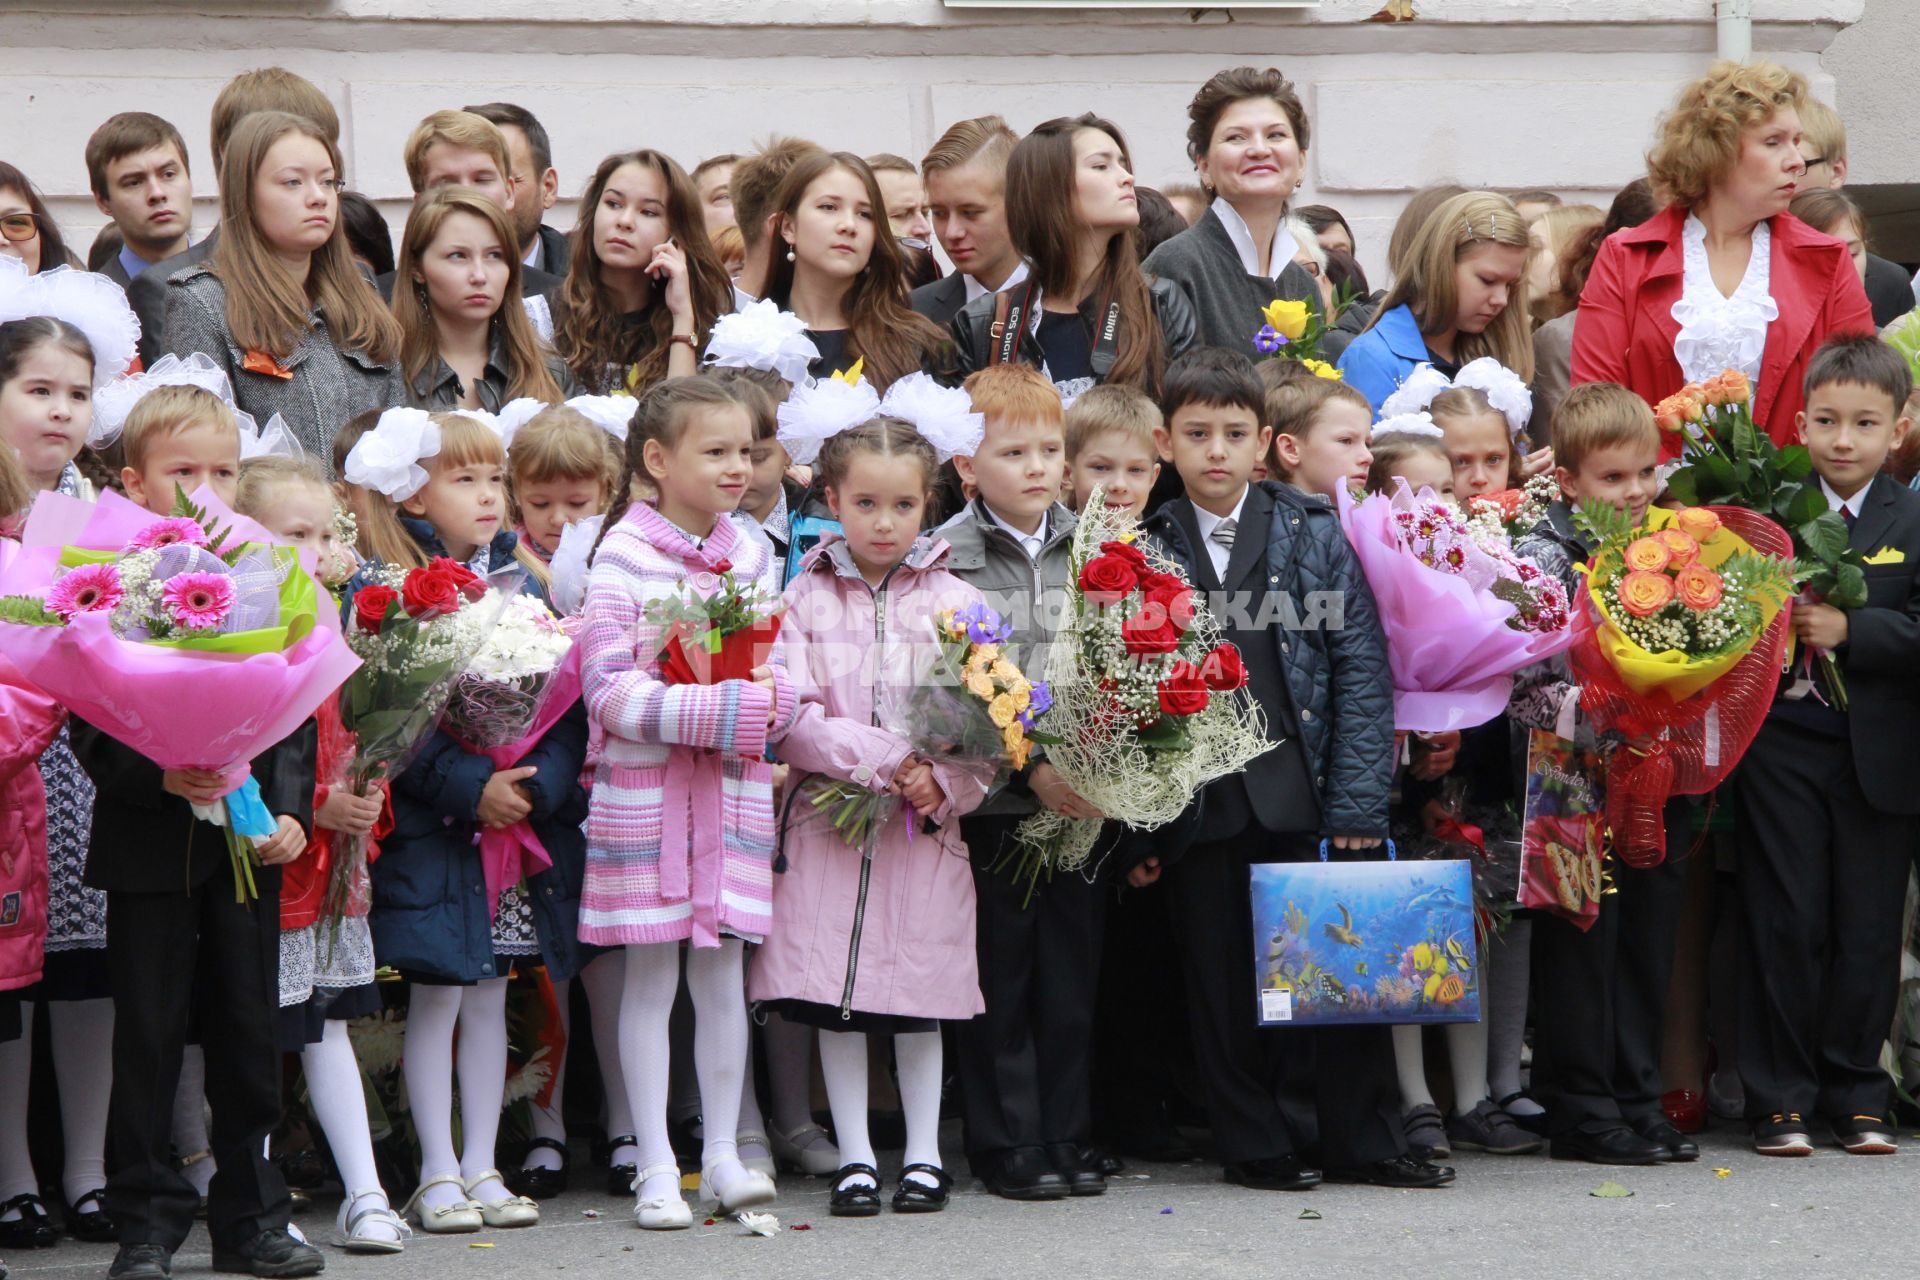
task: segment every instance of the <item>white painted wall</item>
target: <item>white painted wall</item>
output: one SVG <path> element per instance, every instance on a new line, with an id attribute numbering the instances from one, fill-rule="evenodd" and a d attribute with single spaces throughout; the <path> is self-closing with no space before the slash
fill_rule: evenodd
<path id="1" fill-rule="evenodd" d="M 279 62 L 315 80 L 340 106 L 351 184 L 379 201 L 397 226 L 410 196 L 399 151 L 411 126 L 430 109 L 492 99 L 515 100 L 538 114 L 553 135 L 563 191 L 573 196 L 600 156 L 618 147 L 661 146 L 688 163 L 784 131 L 863 153 L 889 149 L 916 158 L 951 120 L 998 109 L 1019 129 L 1054 115 L 1098 109 L 1127 131 L 1143 181 L 1183 179 L 1184 104 L 1211 71 L 1243 62 L 1278 65 L 1303 86 L 1316 131 L 1302 200 L 1335 204 L 1354 222 L 1368 270 L 1378 272 L 1388 228 L 1407 191 L 1436 179 L 1507 188 L 1540 184 L 1601 203 L 1636 173 L 1654 121 L 1676 88 L 1713 56 L 1712 0 L 1416 0 L 1421 17 L 1404 25 L 1367 22 L 1381 0 L 1326 0 L 1310 10 L 950 10 L 935 0 L 268 0 L 0 0 L 0 152 L 34 177 L 81 251 L 102 221 L 88 193 L 81 151 L 88 133 L 111 112 L 139 108 L 168 116 L 187 136 L 199 182 L 201 226 L 214 220 L 206 117 L 222 82 L 241 70 Z M 1836 92 L 1821 55 L 1844 27 L 1860 20 L 1868 0 L 1756 0 L 1755 50 L 1809 72 L 1824 97 Z M 1920 177 L 1875 114 L 1871 146 L 1874 165 Z M 1867 82 L 1840 94 L 1849 115 L 1883 86 Z M 1872 0 L 1874 23 L 1884 10 L 1920 8 L 1904 0 Z M 570 226 L 570 207 L 548 220 Z"/>

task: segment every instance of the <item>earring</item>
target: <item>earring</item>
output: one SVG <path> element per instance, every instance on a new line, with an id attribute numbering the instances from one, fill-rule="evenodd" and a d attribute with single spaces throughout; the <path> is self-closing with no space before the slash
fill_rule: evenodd
<path id="1" fill-rule="evenodd" d="M 429 294 L 424 282 L 416 282 L 415 290 L 417 300 L 422 313 L 431 313 Z"/>
<path id="2" fill-rule="evenodd" d="M 792 263 L 796 261 L 796 253 L 791 245 L 785 255 L 786 261 Z"/>

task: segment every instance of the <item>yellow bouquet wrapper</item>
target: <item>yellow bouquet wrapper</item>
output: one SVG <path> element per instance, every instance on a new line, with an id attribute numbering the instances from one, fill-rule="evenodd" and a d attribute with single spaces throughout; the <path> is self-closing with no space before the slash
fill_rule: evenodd
<path id="1" fill-rule="evenodd" d="M 1763 592 L 1748 597 L 1763 608 L 1762 621 L 1749 643 L 1713 657 L 1693 657 L 1673 649 L 1653 654 L 1627 637 L 1614 622 L 1612 612 L 1595 583 L 1620 565 L 1618 552 L 1599 553 L 1590 565 L 1579 567 L 1588 577 L 1588 592 L 1601 619 L 1595 636 L 1602 653 L 1630 690 L 1643 697 L 1657 692 L 1676 703 L 1686 700 L 1729 672 L 1764 634 L 1780 611 L 1783 602 Z M 1702 544 L 1699 564 L 1715 569 L 1737 554 L 1757 554 L 1751 544 L 1724 525 Z M 1651 532 L 1675 525 L 1675 513 L 1662 508 L 1650 508 L 1646 519 Z"/>

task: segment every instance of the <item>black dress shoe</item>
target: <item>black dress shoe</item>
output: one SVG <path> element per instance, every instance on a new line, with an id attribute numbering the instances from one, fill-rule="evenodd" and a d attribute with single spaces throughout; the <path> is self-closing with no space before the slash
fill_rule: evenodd
<path id="1" fill-rule="evenodd" d="M 984 1181 L 989 1191 L 1004 1198 L 1023 1201 L 1056 1200 L 1066 1198 L 1070 1193 L 1068 1183 L 1054 1167 L 1043 1150 L 1037 1146 L 1011 1149 L 1000 1158 Z"/>
<path id="2" fill-rule="evenodd" d="M 1456 1176 L 1453 1167 L 1436 1164 L 1407 1154 L 1362 1165 L 1339 1169 L 1328 1169 L 1327 1181 L 1406 1189 L 1415 1189 L 1439 1187 L 1451 1183 Z"/>
<path id="3" fill-rule="evenodd" d="M 635 1163 L 611 1164 L 612 1153 L 622 1146 L 636 1147 L 638 1142 L 637 1135 L 627 1134 L 613 1137 L 606 1142 L 601 1159 L 607 1161 L 607 1174 L 606 1183 L 608 1194 L 619 1197 L 634 1196 L 636 1189 L 634 1185 L 639 1168 Z"/>
<path id="4" fill-rule="evenodd" d="M 147 1243 L 121 1245 L 107 1273 L 109 1280 L 171 1280 L 171 1252 L 162 1245 Z"/>
<path id="5" fill-rule="evenodd" d="M 66 1208 L 65 1223 L 67 1233 L 75 1239 L 90 1243 L 106 1243 L 116 1240 L 116 1226 L 104 1209 L 104 1189 L 97 1189 L 85 1194 Z M 92 1209 L 83 1209 L 79 1206 L 91 1204 Z"/>
<path id="6" fill-rule="evenodd" d="M 557 1152 L 561 1162 L 559 1169 L 549 1169 L 542 1166 L 524 1166 L 505 1175 L 503 1182 L 513 1194 L 537 1200 L 551 1199 L 563 1194 L 569 1187 L 570 1153 L 565 1143 L 559 1140 L 541 1137 L 533 1139 L 528 1145 L 528 1154 L 539 1147 Z"/>
<path id="7" fill-rule="evenodd" d="M 276 1280 L 282 1278 L 318 1275 L 325 1267 L 324 1255 L 317 1248 L 296 1240 L 286 1230 L 267 1230 L 237 1245 L 221 1246 L 216 1244 L 212 1256 L 212 1269 L 218 1272 L 245 1274 Z"/>
<path id="8" fill-rule="evenodd" d="M 1047 1158 L 1066 1183 L 1072 1196 L 1094 1196 L 1104 1194 L 1106 1187 L 1106 1177 L 1089 1165 L 1079 1145 L 1072 1143 L 1053 1143 L 1046 1147 Z"/>
<path id="9" fill-rule="evenodd" d="M 1116 1177 L 1124 1174 L 1126 1166 L 1120 1158 L 1105 1148 L 1090 1144 L 1085 1144 L 1080 1147 L 1081 1161 L 1104 1178 Z"/>
<path id="10" fill-rule="evenodd" d="M 1698 1159 L 1700 1152 L 1696 1144 L 1662 1116 L 1658 1115 L 1635 1121 L 1633 1127 L 1640 1138 L 1663 1149 L 1662 1162 L 1690 1162 Z"/>
<path id="11" fill-rule="evenodd" d="M 1623 1123 L 1597 1129 L 1576 1129 L 1551 1138 L 1549 1155 L 1554 1159 L 1585 1161 L 1604 1165 L 1625 1166 L 1642 1166 L 1655 1164 L 1669 1158 L 1665 1148 L 1642 1137 Z"/>
<path id="12" fill-rule="evenodd" d="M 11 1250 L 51 1248 L 58 1244 L 60 1235 L 53 1225 L 44 1203 L 37 1195 L 26 1193 L 0 1203 L 0 1212 L 17 1212 L 19 1216 L 11 1220 L 0 1221 L 0 1248 Z"/>
<path id="13" fill-rule="evenodd" d="M 1320 1185 L 1323 1179 L 1320 1171 L 1307 1166 L 1297 1155 L 1290 1154 L 1280 1157 L 1261 1158 L 1224 1165 L 1223 1180 L 1253 1189 L 1293 1191 L 1309 1190 Z"/>
<path id="14" fill-rule="evenodd" d="M 866 1163 L 849 1163 L 840 1168 L 834 1178 L 834 1185 L 830 1195 L 829 1215 L 836 1217 L 866 1217 L 877 1216 L 883 1211 L 879 1193 L 880 1179 L 877 1169 Z M 868 1181 L 856 1182 L 851 1180 L 863 1177 Z"/>
<path id="15" fill-rule="evenodd" d="M 900 1182 L 891 1202 L 894 1211 L 900 1213 L 929 1213 L 943 1211 L 949 1203 L 952 1178 L 939 1166 L 923 1163 L 913 1163 L 902 1167 Z M 937 1185 L 931 1186 L 922 1181 L 906 1176 L 915 1173 L 925 1174 L 935 1178 Z"/>

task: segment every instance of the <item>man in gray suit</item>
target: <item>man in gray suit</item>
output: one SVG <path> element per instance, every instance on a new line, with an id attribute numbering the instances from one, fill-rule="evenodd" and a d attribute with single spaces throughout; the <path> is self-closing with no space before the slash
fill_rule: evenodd
<path id="1" fill-rule="evenodd" d="M 192 216 L 192 183 L 185 145 L 177 129 L 165 119 L 143 112 L 114 114 L 91 135 L 84 154 L 97 209 L 112 219 L 122 238 L 122 248 L 102 265 L 99 271 L 125 288 L 151 265 L 189 248 Z"/>

